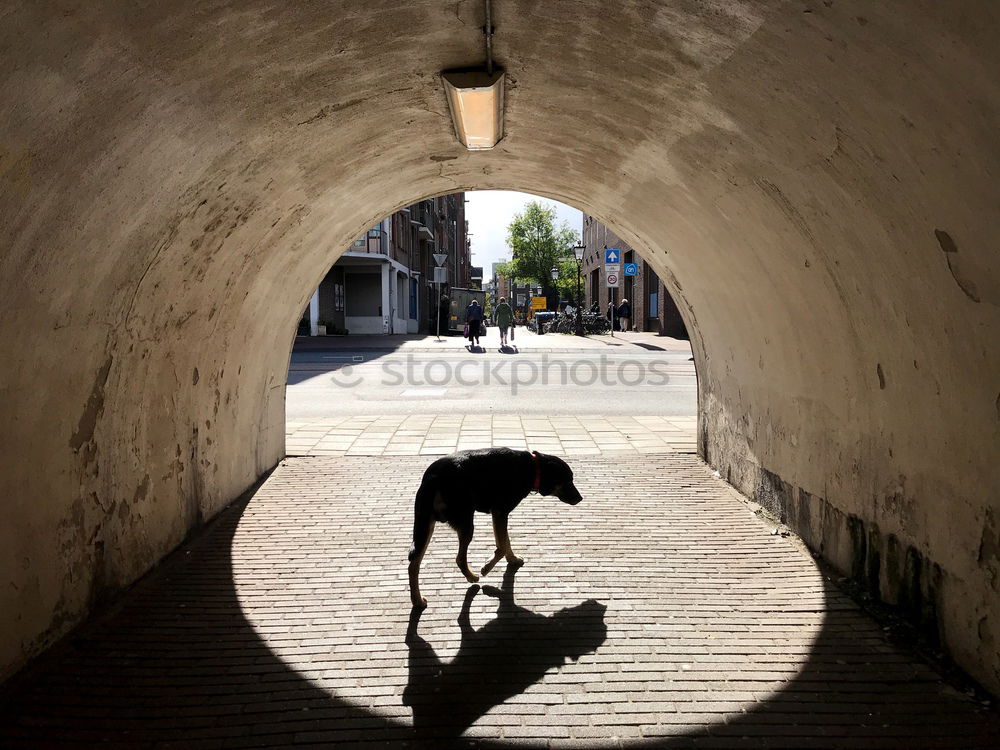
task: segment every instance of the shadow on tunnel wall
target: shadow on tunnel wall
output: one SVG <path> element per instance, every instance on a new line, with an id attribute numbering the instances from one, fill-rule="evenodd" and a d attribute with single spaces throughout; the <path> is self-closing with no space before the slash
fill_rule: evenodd
<path id="1" fill-rule="evenodd" d="M 275 655 L 244 616 L 233 580 L 231 541 L 248 501 L 244 500 L 228 509 L 104 614 L 77 631 L 4 686 L 0 699 L 0 746 L 11 748 L 86 747 L 117 748 L 208 748 L 330 746 L 485 747 L 506 747 L 503 740 L 458 736 L 483 713 L 531 685 L 566 659 L 599 650 L 605 639 L 604 605 L 590 600 L 546 618 L 513 603 L 513 570 L 507 571 L 502 588 L 484 591 L 500 600 L 497 617 L 475 631 L 468 622 L 468 609 L 479 588 L 469 588 L 461 614 L 462 642 L 457 657 L 445 665 L 419 634 L 419 614 L 412 615 L 406 633 L 409 682 L 399 702 L 413 708 L 416 727 L 343 700 L 318 687 Z M 722 723 L 706 726 L 674 726 L 669 737 L 623 741 L 627 747 L 994 747 L 1000 732 L 997 717 L 950 693 L 923 667 L 887 665 L 877 657 L 890 648 L 859 645 L 852 620 L 828 616 L 799 674 L 771 697 Z M 602 739 L 586 739 L 579 746 L 602 747 Z M 519 740 L 517 747 L 545 746 Z"/>

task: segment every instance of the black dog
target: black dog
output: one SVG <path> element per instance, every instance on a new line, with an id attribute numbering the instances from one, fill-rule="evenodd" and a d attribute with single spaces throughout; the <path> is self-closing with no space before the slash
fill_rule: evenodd
<path id="1" fill-rule="evenodd" d="M 564 461 L 554 456 L 505 448 L 493 448 L 458 452 L 435 461 L 426 470 L 416 495 L 413 543 L 409 553 L 409 581 L 412 604 L 416 607 L 426 606 L 426 600 L 419 593 L 419 568 L 437 520 L 446 522 L 458 532 L 459 548 L 456 563 L 469 582 L 480 580 L 468 567 L 467 551 L 474 534 L 474 511 L 492 514 L 496 546 L 494 557 L 481 570 L 485 576 L 503 556 L 510 565 L 521 565 L 524 561 L 513 554 L 507 530 L 507 518 L 511 511 L 532 491 L 545 495 L 554 495 L 564 502 L 573 505 L 583 499 L 574 484 L 572 471 Z"/>

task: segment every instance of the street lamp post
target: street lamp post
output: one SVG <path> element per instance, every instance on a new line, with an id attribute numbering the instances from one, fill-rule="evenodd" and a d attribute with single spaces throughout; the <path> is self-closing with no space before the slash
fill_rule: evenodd
<path id="1" fill-rule="evenodd" d="M 575 261 L 577 266 L 577 293 L 576 328 L 575 335 L 580 336 L 585 336 L 582 317 L 582 296 L 581 289 L 582 267 L 583 260 L 586 247 L 583 245 L 578 245 L 573 248 Z"/>
<path id="2" fill-rule="evenodd" d="M 554 310 L 556 314 L 558 314 L 560 297 L 558 287 L 556 283 L 559 277 L 559 271 L 557 266 L 553 266 L 550 270 L 551 278 L 553 283 L 552 286 L 554 294 Z"/>

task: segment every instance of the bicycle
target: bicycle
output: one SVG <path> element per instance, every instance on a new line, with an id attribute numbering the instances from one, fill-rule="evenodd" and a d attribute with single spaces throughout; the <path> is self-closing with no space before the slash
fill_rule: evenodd
<path id="1" fill-rule="evenodd" d="M 586 313 L 583 317 L 584 329 L 587 333 L 604 334 L 610 332 L 611 326 L 606 316 L 596 313 Z"/>

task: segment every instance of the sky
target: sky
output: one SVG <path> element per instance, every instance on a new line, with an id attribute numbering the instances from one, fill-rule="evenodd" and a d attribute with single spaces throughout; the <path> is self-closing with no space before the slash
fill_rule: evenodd
<path id="1" fill-rule="evenodd" d="M 472 265 L 484 267 L 484 280 L 492 277 L 492 263 L 510 259 L 510 252 L 506 243 L 507 227 L 516 213 L 521 213 L 530 200 L 537 200 L 544 206 L 556 206 L 556 227 L 564 221 L 580 235 L 582 231 L 582 214 L 579 210 L 555 201 L 525 193 L 506 191 L 475 191 L 466 193 L 466 216 L 471 237 Z"/>

